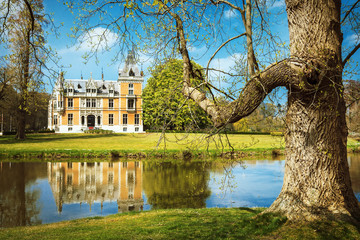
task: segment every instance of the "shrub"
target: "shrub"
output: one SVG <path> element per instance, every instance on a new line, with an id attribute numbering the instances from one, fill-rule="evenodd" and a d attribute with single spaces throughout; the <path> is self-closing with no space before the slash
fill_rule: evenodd
<path id="1" fill-rule="evenodd" d="M 282 132 L 271 132 L 270 135 L 273 136 L 284 136 L 284 133 Z"/>
<path id="2" fill-rule="evenodd" d="M 112 134 L 113 132 L 114 131 L 110 130 L 96 129 L 93 129 L 89 130 L 85 130 L 84 133 L 91 134 Z"/>

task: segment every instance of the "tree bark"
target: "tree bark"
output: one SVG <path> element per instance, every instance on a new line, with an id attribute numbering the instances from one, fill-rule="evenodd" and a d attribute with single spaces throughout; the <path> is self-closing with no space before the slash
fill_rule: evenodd
<path id="1" fill-rule="evenodd" d="M 191 73 L 190 61 L 186 49 L 186 42 L 182 31 L 178 28 L 180 47 L 184 62 L 184 94 L 198 103 L 212 118 L 217 127 L 237 121 L 253 112 L 271 90 L 279 86 L 285 86 L 288 90 L 288 109 L 286 117 L 286 161 L 283 187 L 279 196 L 266 212 L 279 212 L 287 216 L 289 220 L 300 221 L 309 221 L 323 219 L 339 219 L 359 224 L 360 220 L 360 211 L 359 204 L 352 190 L 347 159 L 347 130 L 345 118 L 346 107 L 343 96 L 341 51 L 342 37 L 340 25 L 340 1 L 334 0 L 286 0 L 289 28 L 291 58 L 275 64 L 256 75 L 246 84 L 238 99 L 224 107 L 218 106 L 209 100 L 198 89 L 191 87 L 189 79 L 195 75 Z"/>
<path id="2" fill-rule="evenodd" d="M 17 132 L 15 138 L 21 140 L 26 139 L 25 128 L 26 128 L 27 108 L 29 97 L 28 91 L 29 89 L 28 85 L 30 76 L 30 39 L 31 29 L 28 23 L 28 28 L 26 32 L 26 39 L 24 39 L 24 45 L 21 50 L 23 54 L 20 54 L 21 67 L 20 90 L 20 102 L 17 117 Z"/>
<path id="3" fill-rule="evenodd" d="M 286 119 L 287 130 L 285 135 L 286 145 L 286 161 L 283 187 L 277 199 L 271 206 L 268 211 L 274 211 L 284 213 L 290 220 L 310 220 L 322 218 L 332 218 L 360 222 L 360 211 L 358 202 L 352 190 L 347 159 L 347 130 L 345 118 L 346 107 L 343 96 L 341 50 L 342 34 L 340 28 L 340 1 L 291 1 L 286 1 L 290 35 L 291 55 L 306 59 L 311 73 L 307 79 L 308 83 L 314 85 L 314 92 L 305 93 L 301 91 L 288 91 L 288 109 Z"/>

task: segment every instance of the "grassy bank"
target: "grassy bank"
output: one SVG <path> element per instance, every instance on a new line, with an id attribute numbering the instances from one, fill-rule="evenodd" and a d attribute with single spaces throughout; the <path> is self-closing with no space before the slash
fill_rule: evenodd
<path id="1" fill-rule="evenodd" d="M 120 214 L 103 217 L 88 218 L 30 227 L 20 227 L 0 230 L 0 239 L 360 239 L 360 234 L 358 229 L 350 224 L 338 222 L 317 222 L 309 224 L 295 224 L 287 223 L 285 218 L 277 215 L 269 214 L 255 216 L 263 209 L 234 209 L 225 209 L 213 208 L 211 209 L 161 210 L 155 210 L 147 212 L 133 212 L 125 214 Z"/>
<path id="2" fill-rule="evenodd" d="M 0 136 L 0 155 L 4 157 L 12 157 L 21 158 L 25 157 L 48 158 L 99 157 L 103 158 L 124 157 L 144 157 L 148 156 L 157 157 L 162 157 L 164 154 L 171 157 L 184 157 L 189 152 L 196 156 L 200 156 L 205 153 L 210 155 L 219 156 L 222 152 L 231 151 L 233 147 L 235 151 L 249 154 L 271 154 L 274 149 L 284 149 L 284 138 L 280 136 L 262 135 L 234 134 L 208 137 L 208 135 L 197 133 L 192 134 L 176 133 L 169 133 L 165 135 L 165 140 L 160 138 L 160 133 L 149 133 L 145 134 L 113 134 L 105 135 L 83 134 L 29 134 L 26 140 L 20 141 L 15 140 L 13 136 Z M 360 144 L 354 140 L 349 139 L 349 148 L 357 148 Z M 242 157 L 239 152 L 235 157 Z M 158 149 L 156 147 L 159 142 Z"/>
<path id="3" fill-rule="evenodd" d="M 53 158 L 76 157 L 137 157 L 140 152 L 140 157 L 147 156 L 161 157 L 164 153 L 171 156 L 181 155 L 185 152 L 191 152 L 196 155 L 200 155 L 206 152 L 215 155 L 224 151 L 229 151 L 232 149 L 225 136 L 215 136 L 209 137 L 205 134 L 195 134 L 173 133 L 166 134 L 164 138 L 160 140 L 160 133 L 149 133 L 147 134 L 116 134 L 104 135 L 82 134 L 29 134 L 26 140 L 20 141 L 15 140 L 13 136 L 4 136 L 0 137 L 0 153 L 2 156 L 17 157 L 38 157 Z M 236 151 L 257 152 L 271 151 L 273 149 L 283 149 L 283 144 L 282 137 L 278 136 L 262 135 L 251 136 L 251 135 L 237 135 L 228 135 L 228 139 Z M 156 147 L 159 143 L 158 149 Z"/>

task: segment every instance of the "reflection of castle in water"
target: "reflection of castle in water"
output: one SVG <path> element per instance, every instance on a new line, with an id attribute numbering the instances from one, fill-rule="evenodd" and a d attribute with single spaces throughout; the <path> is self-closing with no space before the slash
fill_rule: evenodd
<path id="1" fill-rule="evenodd" d="M 80 203 L 88 203 L 91 209 L 93 202 L 100 202 L 103 208 L 103 202 L 110 201 L 117 201 L 119 213 L 135 210 L 138 211 L 143 209 L 144 202 L 142 196 L 142 168 L 140 162 L 105 162 L 91 163 L 57 162 L 55 163 L 48 163 L 48 178 L 55 200 L 59 212 L 61 212 L 63 204 Z"/>

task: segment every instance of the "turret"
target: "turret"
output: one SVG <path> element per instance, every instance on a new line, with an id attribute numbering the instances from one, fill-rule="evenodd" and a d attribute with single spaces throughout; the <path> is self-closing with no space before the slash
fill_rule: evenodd
<path id="1" fill-rule="evenodd" d="M 127 57 L 125 61 L 125 65 L 123 69 L 119 69 L 119 78 L 121 77 L 141 77 L 141 75 L 138 67 L 136 63 L 136 58 L 135 47 L 133 46 L 131 50 L 128 51 L 128 53 Z M 121 79 L 117 79 L 119 80 Z"/>

